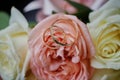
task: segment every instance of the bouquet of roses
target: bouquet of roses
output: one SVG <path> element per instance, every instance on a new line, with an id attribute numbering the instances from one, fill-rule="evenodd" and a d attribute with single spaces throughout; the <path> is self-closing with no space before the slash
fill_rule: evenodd
<path id="1" fill-rule="evenodd" d="M 86 7 L 75 2 L 67 0 L 63 4 L 63 6 L 68 6 L 65 8 L 61 7 L 58 5 L 57 6 L 55 14 L 48 15 L 43 19 L 39 19 L 38 14 L 37 15 L 37 19 L 39 22 L 31 29 L 29 23 L 19 10 L 14 7 L 11 8 L 11 14 L 8 26 L 5 28 L 0 30 L 0 80 L 120 80 L 120 4 L 119 6 L 120 0 L 110 0 L 106 2 L 103 6 L 96 10 L 90 10 L 95 9 L 87 4 L 82 3 L 89 7 Z M 52 0 L 54 5 L 58 4 L 55 0 Z M 71 3 L 74 7 L 70 6 Z M 63 13 L 64 10 L 67 13 Z M 84 10 L 79 10 L 82 8 Z M 87 8 L 90 7 L 91 9 Z M 71 10 L 67 9 L 70 8 Z"/>

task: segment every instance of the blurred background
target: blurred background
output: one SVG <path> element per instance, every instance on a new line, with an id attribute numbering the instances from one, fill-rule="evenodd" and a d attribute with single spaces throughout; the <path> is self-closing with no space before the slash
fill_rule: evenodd
<path id="1" fill-rule="evenodd" d="M 38 10 L 31 11 L 27 12 L 24 11 L 25 6 L 26 6 L 32 1 L 34 0 L 0 0 L 0 11 L 3 11 L 9 14 L 10 16 L 10 11 L 12 6 L 16 7 L 19 11 L 23 13 L 23 15 L 28 19 L 26 20 L 33 21 L 37 21 L 35 19 L 35 15 Z"/>
<path id="2" fill-rule="evenodd" d="M 0 11 L 4 11 L 8 13 L 10 13 L 10 10 L 12 6 L 14 6 L 20 10 L 22 12 L 23 12 L 23 8 L 30 2 L 33 0 L 0 0 Z"/>
<path id="3" fill-rule="evenodd" d="M 74 15 L 80 19 L 84 22 L 87 23 L 88 21 L 88 16 L 91 11 L 96 10 L 104 5 L 108 0 L 65 0 L 67 1 L 63 0 L 0 0 L 0 12 L 6 12 L 10 17 L 10 11 L 12 6 L 16 7 L 26 18 L 30 24 L 35 24 L 40 21 L 52 14 L 52 12 L 60 12 Z M 6 21 L 4 20 L 3 22 L 3 16 L 0 16 L 0 24 L 2 24 Z M 9 20 L 8 18 L 7 20 Z M 4 26 L 6 26 L 5 24 Z M 71 2 L 72 1 L 74 2 Z"/>

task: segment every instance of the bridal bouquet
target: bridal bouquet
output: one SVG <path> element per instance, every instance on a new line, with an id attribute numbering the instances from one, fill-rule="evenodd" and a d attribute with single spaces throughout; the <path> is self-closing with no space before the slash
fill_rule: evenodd
<path id="1" fill-rule="evenodd" d="M 89 3 L 81 2 L 83 5 L 79 4 L 79 0 L 75 0 L 76 2 L 68 0 L 64 1 L 56 2 L 56 0 L 50 0 L 53 4 L 57 6 L 55 10 L 56 10 L 54 14 L 47 14 L 44 19 L 40 19 L 40 14 L 37 14 L 37 18 L 38 22 L 33 28 L 30 28 L 29 22 L 27 20 L 19 10 L 14 7 L 11 8 L 11 14 L 8 26 L 0 30 L 0 80 L 120 80 L 120 4 L 120 0 L 110 0 L 100 7 L 96 9 L 93 7 L 97 4 Z M 61 5 L 57 4 L 61 2 Z M 45 11 L 43 10 L 42 14 Z M 84 5 L 88 7 L 82 6 Z"/>

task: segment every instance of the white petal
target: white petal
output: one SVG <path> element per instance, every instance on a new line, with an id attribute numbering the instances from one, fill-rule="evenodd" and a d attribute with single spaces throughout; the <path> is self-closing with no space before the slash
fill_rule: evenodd
<path id="1" fill-rule="evenodd" d="M 9 23 L 9 25 L 12 25 L 13 23 L 17 23 L 18 25 L 24 29 L 24 31 L 28 32 L 28 23 L 26 19 L 21 13 L 22 12 L 18 11 L 15 7 L 12 7 L 11 11 L 11 15 Z"/>

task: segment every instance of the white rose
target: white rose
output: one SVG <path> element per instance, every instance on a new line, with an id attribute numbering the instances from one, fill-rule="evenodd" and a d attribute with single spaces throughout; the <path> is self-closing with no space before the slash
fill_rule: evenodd
<path id="1" fill-rule="evenodd" d="M 28 53 L 27 48 L 28 33 L 29 29 L 28 27 L 28 23 L 26 19 L 24 17 L 18 10 L 13 7 L 12 7 L 11 11 L 11 15 L 8 27 L 7 27 L 4 29 L 0 31 L 0 74 L 3 80 L 20 80 L 20 77 L 25 74 L 25 70 L 24 72 L 26 66 L 24 64 L 27 64 L 25 63 L 24 63 L 27 53 Z M 22 66 L 24 65 L 24 67 Z"/>
<path id="2" fill-rule="evenodd" d="M 120 0 L 109 0 L 105 5 L 98 10 L 95 11 L 91 13 L 89 17 L 90 19 L 90 23 L 88 23 L 88 26 L 94 43 L 96 48 L 96 53 L 93 59 L 92 60 L 92 66 L 96 68 L 105 68 L 116 69 L 116 70 L 120 69 Z"/>

